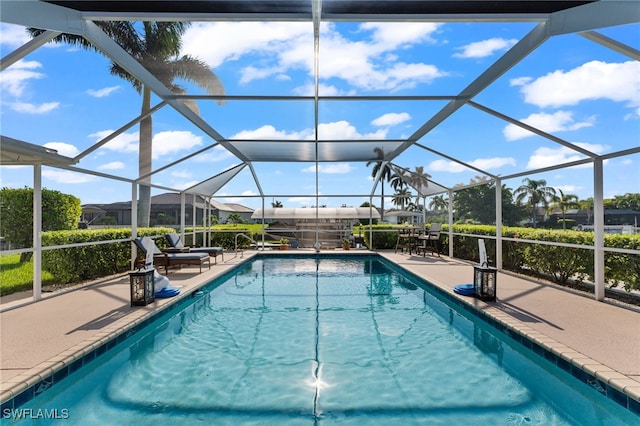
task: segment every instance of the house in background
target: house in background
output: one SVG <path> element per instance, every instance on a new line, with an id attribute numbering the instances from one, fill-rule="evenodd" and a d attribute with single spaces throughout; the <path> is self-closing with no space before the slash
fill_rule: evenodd
<path id="1" fill-rule="evenodd" d="M 388 223 L 397 225 L 402 224 L 420 225 L 424 223 L 423 213 L 424 212 L 420 211 L 394 210 L 386 210 L 384 216 L 384 221 Z"/>
<path id="2" fill-rule="evenodd" d="M 82 222 L 88 226 L 131 226 L 131 201 L 126 202 L 118 202 L 107 204 L 90 204 L 82 206 Z M 181 197 L 179 193 L 165 193 L 151 197 L 151 209 L 150 222 L 151 226 L 161 225 L 179 227 L 181 220 Z M 211 200 L 211 215 L 216 216 L 219 223 L 225 223 L 231 214 L 237 214 L 246 222 L 250 222 L 253 210 L 245 206 L 233 203 L 227 204 Z M 193 218 L 195 213 L 195 223 L 199 226 L 203 224 L 203 219 L 207 206 L 205 197 L 188 195 L 185 199 L 185 226 L 190 226 L 194 223 Z"/>
<path id="3" fill-rule="evenodd" d="M 251 223 L 256 222 L 251 218 L 254 210 L 248 207 L 235 203 L 222 203 L 215 200 L 211 200 L 211 204 L 213 209 L 211 213 L 217 217 L 219 223 L 227 223 L 231 214 L 236 214 L 241 217 L 244 223 Z"/>

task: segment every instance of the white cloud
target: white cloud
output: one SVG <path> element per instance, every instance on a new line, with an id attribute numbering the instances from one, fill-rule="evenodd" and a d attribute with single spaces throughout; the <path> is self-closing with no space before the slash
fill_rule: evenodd
<path id="1" fill-rule="evenodd" d="M 381 116 L 373 120 L 371 124 L 375 126 L 393 126 L 407 121 L 411 119 L 411 116 L 407 113 L 388 113 Z"/>
<path id="2" fill-rule="evenodd" d="M 311 23 L 261 22 L 223 22 L 213 23 L 201 22 L 192 24 L 182 38 L 183 42 L 183 48 L 181 53 L 194 55 L 208 63 L 211 67 L 216 68 L 226 61 L 237 60 L 244 55 L 251 54 L 258 54 L 266 57 L 274 53 L 281 54 L 305 40 L 308 45 L 312 43 Z M 209 43 L 203 43 L 202 40 L 216 40 L 225 42 Z"/>
<path id="3" fill-rule="evenodd" d="M 323 163 L 318 165 L 318 173 L 331 174 L 344 174 L 351 173 L 353 169 L 349 163 Z M 301 171 L 306 173 L 309 172 L 315 173 L 316 169 L 315 164 L 309 167 L 301 170 Z"/>
<path id="4" fill-rule="evenodd" d="M 180 182 L 174 182 L 171 186 L 181 190 L 189 188 L 201 182 L 194 180 L 190 180 L 192 181 Z"/>
<path id="5" fill-rule="evenodd" d="M 239 84 L 244 85 L 249 83 L 254 80 L 263 79 L 273 75 L 280 75 L 280 68 L 258 68 L 253 66 L 249 66 L 242 69 Z"/>
<path id="6" fill-rule="evenodd" d="M 313 137 L 313 133 L 312 129 L 306 129 L 300 132 L 290 132 L 277 130 L 273 125 L 266 125 L 254 130 L 243 130 L 232 136 L 228 139 L 255 140 L 259 140 L 263 139 L 272 140 L 293 140 L 310 139 Z"/>
<path id="7" fill-rule="evenodd" d="M 471 160 L 468 164 L 485 171 L 494 170 L 506 166 L 516 166 L 516 160 L 510 157 L 493 157 L 495 158 L 490 158 Z M 473 170 L 455 162 L 441 159 L 431 162 L 427 167 L 427 169 L 432 172 L 442 172 L 459 173 Z"/>
<path id="8" fill-rule="evenodd" d="M 593 126 L 595 118 L 590 116 L 586 121 L 575 122 L 573 118 L 573 113 L 569 111 L 558 111 L 552 114 L 542 113 L 532 114 L 520 121 L 533 127 L 548 133 L 576 130 L 585 127 Z M 516 140 L 535 135 L 534 133 L 513 124 L 508 124 L 503 130 L 503 134 L 508 141 Z"/>
<path id="9" fill-rule="evenodd" d="M 460 53 L 456 53 L 452 56 L 459 58 L 480 58 L 490 56 L 496 52 L 506 50 L 513 46 L 518 41 L 515 39 L 492 38 L 485 40 L 471 43 L 456 49 L 463 51 Z"/>
<path id="10" fill-rule="evenodd" d="M 42 171 L 42 176 L 50 180 L 58 183 L 71 184 L 78 184 L 91 182 L 96 180 L 96 177 L 88 174 L 69 171 L 55 170 L 51 170 L 47 169 Z"/>
<path id="11" fill-rule="evenodd" d="M 0 23 L 0 34 L 2 34 L 2 37 L 0 37 L 0 44 L 7 47 L 12 48 L 16 48 L 21 46 L 27 42 L 31 39 L 26 30 L 25 27 L 17 25 L 12 24 Z"/>
<path id="12" fill-rule="evenodd" d="M 152 158 L 156 159 L 166 155 L 177 153 L 183 151 L 187 151 L 195 147 L 202 145 L 202 137 L 194 134 L 188 131 L 164 131 L 156 134 L 153 138 L 153 143 Z"/>
<path id="13" fill-rule="evenodd" d="M 555 190 L 556 189 L 562 190 L 565 195 L 575 193 L 585 188 L 582 186 L 575 185 L 571 185 L 567 184 L 568 185 L 562 185 L 554 186 Z"/>
<path id="14" fill-rule="evenodd" d="M 119 135 L 105 144 L 102 148 L 117 152 L 128 153 L 138 152 L 138 145 L 139 133 L 126 133 L 126 132 Z M 89 135 L 90 138 L 94 138 L 97 142 L 103 139 L 113 133 L 113 130 L 104 130 L 102 131 L 96 132 Z"/>
<path id="15" fill-rule="evenodd" d="M 118 85 L 95 90 L 91 89 L 87 90 L 87 94 L 94 97 L 99 98 L 105 97 L 110 95 L 112 93 L 121 88 L 121 86 Z"/>
<path id="16" fill-rule="evenodd" d="M 387 133 L 386 129 L 377 130 L 376 132 L 363 134 L 358 132 L 356 128 L 347 121 L 340 121 L 328 123 L 322 123 L 318 125 L 318 138 L 322 140 L 365 139 L 384 139 Z M 257 129 L 240 131 L 228 139 L 261 140 L 313 140 L 314 136 L 313 129 L 304 129 L 300 131 L 289 131 L 277 130 L 273 125 L 265 125 Z"/>
<path id="17" fill-rule="evenodd" d="M 42 67 L 42 64 L 36 61 L 29 61 L 19 60 L 1 73 L 0 74 L 0 88 L 4 91 L 15 97 L 19 97 L 23 95 L 29 81 L 45 78 L 45 74 L 35 71 L 37 69 Z"/>
<path id="18" fill-rule="evenodd" d="M 482 170 L 491 170 L 500 168 L 504 166 L 516 166 L 516 159 L 509 157 L 494 157 L 496 158 L 479 159 L 471 161 L 470 164 L 471 165 L 478 168 Z"/>
<path id="19" fill-rule="evenodd" d="M 371 31 L 374 44 L 380 50 L 385 52 L 395 50 L 399 48 L 408 47 L 415 44 L 428 43 L 436 43 L 432 36 L 442 24 L 432 23 L 421 23 L 399 22 L 392 23 L 370 22 L 360 25 L 360 31 Z"/>
<path id="20" fill-rule="evenodd" d="M 538 169 L 565 163 L 585 159 L 584 155 L 564 146 L 552 147 L 554 148 L 544 147 L 537 148 L 530 157 L 527 165 L 527 169 Z M 610 148 L 605 145 L 581 143 L 575 143 L 575 145 L 592 152 L 596 154 L 600 154 Z M 591 167 L 589 163 L 580 167 Z"/>
<path id="21" fill-rule="evenodd" d="M 20 60 L 7 69 L 0 73 L 0 88 L 6 100 L 7 94 L 16 99 L 9 101 L 5 101 L 5 105 L 15 112 L 29 114 L 44 114 L 57 108 L 61 104 L 58 102 L 49 102 L 38 104 L 25 101 L 27 89 L 31 81 L 44 78 L 45 74 L 35 71 L 37 69 L 42 67 L 42 64 L 36 61 L 28 61 Z"/>
<path id="22" fill-rule="evenodd" d="M 318 92 L 319 96 L 343 96 L 354 95 L 357 93 L 353 90 L 346 91 L 338 88 L 332 85 L 322 84 L 324 83 L 318 83 Z M 315 96 L 315 86 L 313 82 L 308 82 L 307 84 L 297 87 L 293 89 L 293 94 L 301 96 Z"/>
<path id="23" fill-rule="evenodd" d="M 39 105 L 31 103 L 21 102 L 9 102 L 8 105 L 12 110 L 21 113 L 32 114 L 36 115 L 40 114 L 44 114 L 57 108 L 61 104 L 58 102 L 52 102 L 44 103 Z"/>
<path id="24" fill-rule="evenodd" d="M 221 201 L 227 203 L 235 203 L 242 204 L 247 201 L 247 197 L 251 197 L 259 195 L 254 191 L 252 190 L 244 190 L 240 195 L 244 196 L 242 197 L 225 197 L 225 194 L 222 194 L 219 196 Z M 218 198 L 218 195 L 215 197 Z"/>
<path id="25" fill-rule="evenodd" d="M 73 145 L 67 143 L 61 142 L 50 142 L 45 144 L 44 143 L 44 147 L 56 150 L 59 154 L 68 157 L 74 157 L 81 152 Z"/>
<path id="26" fill-rule="evenodd" d="M 173 177 L 180 178 L 188 178 L 192 176 L 192 174 L 187 170 L 182 170 L 178 171 L 175 171 L 171 172 L 171 176 Z"/>
<path id="27" fill-rule="evenodd" d="M 233 157 L 233 155 L 223 147 L 220 145 L 216 145 L 216 146 L 205 152 L 195 157 L 194 156 L 194 161 L 199 162 L 219 162 L 227 159 Z"/>
<path id="28" fill-rule="evenodd" d="M 322 140 L 340 140 L 347 139 L 351 140 L 358 139 L 384 139 L 387 134 L 387 129 L 382 129 L 375 131 L 377 132 L 363 134 L 359 133 L 355 127 L 345 120 L 335 122 L 319 124 L 318 127 L 318 137 Z"/>
<path id="29" fill-rule="evenodd" d="M 287 199 L 285 204 L 297 204 L 301 206 L 301 207 L 305 207 L 313 205 L 315 205 L 316 201 L 317 200 L 313 197 L 292 197 L 288 199 Z M 318 203 L 321 204 L 323 203 Z"/>
<path id="30" fill-rule="evenodd" d="M 640 113 L 640 69 L 640 61 L 629 61 L 621 63 L 608 63 L 600 61 L 591 61 L 569 71 L 558 70 L 528 82 L 521 79 L 511 81 L 512 85 L 522 85 L 521 91 L 525 98 L 525 102 L 542 107 L 560 107 L 570 105 L 574 105 L 587 100 L 606 99 L 618 102 L 625 102 L 631 107 L 637 108 Z"/>
<path id="31" fill-rule="evenodd" d="M 102 165 L 97 167 L 98 170 L 117 170 L 124 169 L 125 167 L 124 163 L 119 161 L 114 161 Z"/>
<path id="32" fill-rule="evenodd" d="M 370 90 L 386 89 L 391 90 L 414 86 L 447 75 L 435 66 L 423 63 L 402 63 L 389 56 L 393 51 L 425 43 L 433 43 L 432 36 L 441 24 L 429 23 L 368 23 L 360 25 L 358 40 L 347 39 L 337 32 L 335 23 L 321 23 L 320 53 L 323 58 L 320 71 L 321 80 L 326 81 L 333 78 L 345 80 L 355 87 Z M 313 78 L 313 56 L 308 53 L 314 48 L 310 23 L 286 22 L 206 22 L 193 24 L 183 36 L 183 52 L 202 59 L 214 68 L 228 61 L 234 61 L 250 54 L 258 56 L 250 65 L 241 71 L 241 83 L 247 84 L 256 79 L 285 75 L 292 71 L 301 70 Z M 225 40 L 225 43 L 202 43 L 202 40 Z"/>
<path id="33" fill-rule="evenodd" d="M 631 165 L 633 164 L 633 160 L 629 158 L 630 159 L 623 159 L 621 162 L 622 165 L 626 166 Z"/>

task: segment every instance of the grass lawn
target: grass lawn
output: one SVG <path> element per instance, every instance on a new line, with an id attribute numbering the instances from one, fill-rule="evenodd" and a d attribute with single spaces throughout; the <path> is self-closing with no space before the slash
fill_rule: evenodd
<path id="1" fill-rule="evenodd" d="M 12 254 L 10 255 L 0 255 L 0 295 L 4 296 L 16 292 L 30 290 L 33 285 L 33 261 L 31 260 L 20 264 L 20 254 Z M 53 276 L 46 271 L 42 271 L 42 284 L 52 284 L 54 280 Z"/>

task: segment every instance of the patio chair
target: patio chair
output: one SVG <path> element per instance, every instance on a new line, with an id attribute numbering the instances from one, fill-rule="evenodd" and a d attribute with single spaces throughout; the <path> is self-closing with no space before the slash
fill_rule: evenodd
<path id="1" fill-rule="evenodd" d="M 417 241 L 419 237 L 417 233 L 414 232 L 413 228 L 404 228 L 398 232 L 396 245 L 395 249 L 395 253 L 397 253 L 399 249 L 401 253 L 406 250 L 410 256 L 415 249 L 416 254 L 418 250 Z"/>
<path id="2" fill-rule="evenodd" d="M 440 256 L 439 249 L 438 245 L 441 231 L 442 223 L 431 223 L 428 230 L 424 235 L 419 237 L 420 243 L 417 249 L 417 252 L 422 251 L 425 257 L 427 251 L 437 254 L 439 258 Z"/>
<path id="3" fill-rule="evenodd" d="M 138 250 L 138 255 L 136 258 L 136 267 L 145 266 L 148 252 L 146 247 L 149 247 L 153 255 L 153 262 L 154 266 L 165 268 L 165 274 L 168 274 L 168 270 L 170 266 L 197 265 L 200 267 L 200 274 L 202 271 L 202 265 L 207 262 L 210 270 L 210 257 L 205 253 L 181 252 L 164 251 L 160 250 L 151 238 L 146 236 L 133 239 L 133 242 L 136 246 Z"/>
<path id="4" fill-rule="evenodd" d="M 224 251 L 223 247 L 197 247 L 185 246 L 182 241 L 180 236 L 176 233 L 167 233 L 165 237 L 171 249 L 166 251 L 173 251 L 195 253 L 205 253 L 214 258 L 214 261 L 217 265 L 217 256 L 221 255 L 223 262 L 224 260 Z"/>

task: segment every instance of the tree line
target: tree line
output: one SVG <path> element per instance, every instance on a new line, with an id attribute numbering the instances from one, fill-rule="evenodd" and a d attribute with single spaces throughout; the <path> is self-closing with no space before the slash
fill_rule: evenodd
<path id="1" fill-rule="evenodd" d="M 519 226 L 528 219 L 531 226 L 537 227 L 540 218 L 555 213 L 559 214 L 563 229 L 566 228 L 566 213 L 573 209 L 586 212 L 588 224 L 592 222 L 594 203 L 593 197 L 581 200 L 577 195 L 566 193 L 562 190 L 548 186 L 546 180 L 525 178 L 519 187 L 512 189 L 503 184 L 501 188 L 502 210 L 502 223 L 508 226 Z M 386 162 L 379 160 L 368 161 L 367 166 L 373 166 L 371 175 L 375 180 L 380 174 L 380 180 L 389 183 L 394 191 L 390 201 L 398 210 L 419 211 L 424 210 L 424 204 L 420 203 L 420 191 L 415 195 L 410 188 L 419 189 L 428 187 L 430 175 L 424 172 L 424 167 L 420 166 L 414 170 L 393 168 Z M 460 223 L 473 223 L 490 224 L 496 221 L 495 213 L 496 193 L 495 182 L 490 182 L 487 177 L 478 176 L 469 182 L 469 187 L 455 191 L 453 201 L 454 221 Z M 640 211 L 640 193 L 629 193 L 604 200 L 604 209 Z M 436 195 L 431 198 L 427 208 L 436 214 L 443 214 L 448 211 L 449 200 L 447 195 Z M 384 211 L 384 184 L 381 189 L 381 210 Z M 454 185 L 454 190 L 464 185 Z"/>

